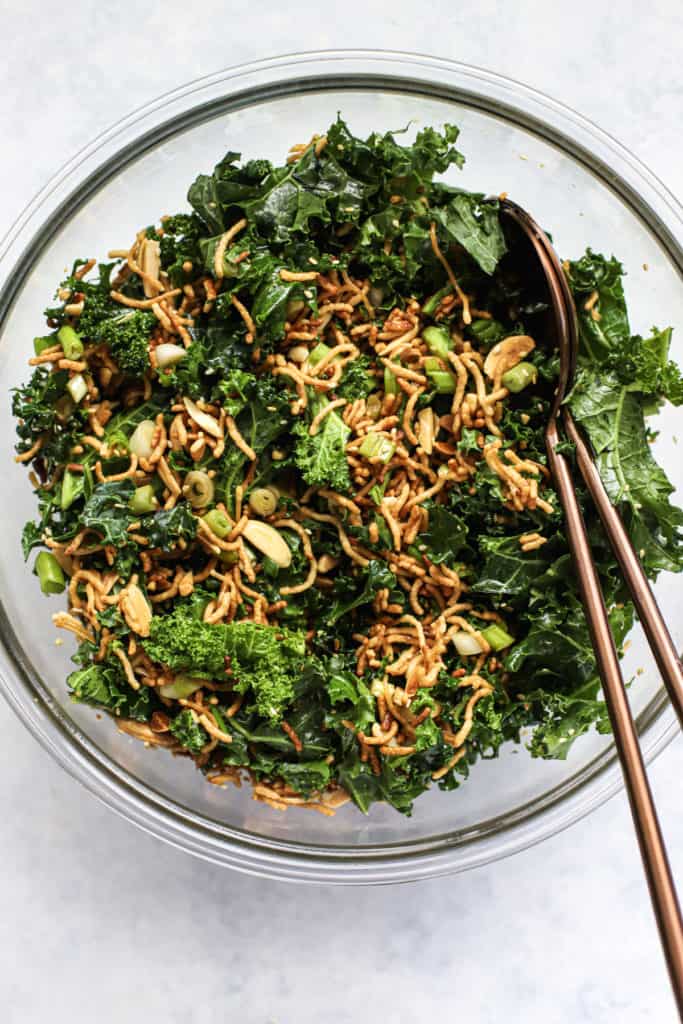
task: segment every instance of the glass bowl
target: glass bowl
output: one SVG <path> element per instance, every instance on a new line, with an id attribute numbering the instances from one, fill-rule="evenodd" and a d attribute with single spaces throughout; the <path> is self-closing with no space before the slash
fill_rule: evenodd
<path id="1" fill-rule="evenodd" d="M 20 216 L 0 248 L 0 387 L 5 397 L 0 411 L 5 502 L 0 544 L 0 687 L 25 724 L 62 766 L 112 808 L 152 834 L 211 861 L 263 876 L 314 882 L 367 883 L 404 881 L 460 870 L 500 858 L 551 835 L 589 812 L 621 786 L 611 738 L 590 734 L 576 743 L 567 762 L 533 761 L 522 745 L 505 748 L 498 760 L 480 762 L 459 791 L 423 795 L 409 820 L 380 804 L 366 817 L 349 805 L 330 820 L 307 811 L 277 812 L 250 799 L 249 787 L 221 789 L 208 785 L 188 761 L 149 749 L 118 732 L 111 720 L 69 700 L 63 680 L 70 668 L 71 645 L 55 646 L 51 614 L 63 605 L 63 598 L 45 599 L 21 557 L 19 539 L 23 522 L 35 512 L 26 471 L 12 463 L 13 433 L 7 398 L 10 388 L 26 378 L 32 338 L 43 331 L 42 313 L 65 269 L 77 255 L 105 258 L 108 248 L 127 246 L 139 227 L 186 206 L 186 187 L 199 171 L 209 171 L 227 149 L 280 159 L 291 145 L 326 127 L 340 110 L 356 133 L 456 122 L 468 163 L 454 177 L 463 186 L 494 194 L 506 191 L 551 231 L 562 255 L 576 258 L 588 246 L 618 255 L 628 268 L 627 290 L 634 331 L 683 322 L 683 227 L 680 207 L 657 179 L 614 140 L 569 109 L 517 83 L 465 65 L 409 54 L 342 51 L 284 57 L 222 71 L 174 91 L 120 121 L 67 163 Z M 627 659 L 628 675 L 645 666 L 630 694 L 646 756 L 651 759 L 671 739 L 676 727 L 641 636 L 636 631 Z M 679 414 L 668 407 L 662 416 L 659 455 L 677 486 L 683 481 L 683 465 L 674 445 Z M 683 626 L 672 577 L 662 577 L 656 591 L 680 648 Z"/>

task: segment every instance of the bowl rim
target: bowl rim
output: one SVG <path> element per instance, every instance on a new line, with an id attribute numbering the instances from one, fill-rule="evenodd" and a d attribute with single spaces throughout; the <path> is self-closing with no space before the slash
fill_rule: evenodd
<path id="1" fill-rule="evenodd" d="M 61 166 L 18 216 L 0 242 L 0 329 L 17 297 L 30 254 L 59 227 L 68 213 L 146 149 L 191 125 L 262 100 L 309 90 L 379 88 L 451 99 L 506 118 L 559 146 L 589 167 L 646 222 L 683 278 L 683 209 L 665 185 L 617 140 L 569 107 L 517 81 L 477 67 L 422 54 L 365 49 L 306 51 L 235 65 L 191 81 L 146 103 L 110 126 Z M 508 814 L 502 827 L 485 821 L 476 827 L 415 840 L 364 847 L 304 844 L 270 838 L 230 828 L 172 800 L 130 775 L 77 728 L 26 663 L 4 610 L 0 609 L 0 690 L 24 724 L 61 766 L 116 812 L 149 833 L 202 858 L 252 874 L 288 880 L 348 884 L 376 884 L 420 879 L 464 870 L 512 854 L 561 831 L 595 809 L 623 787 L 613 744 L 565 781 Z M 677 732 L 677 722 L 661 689 L 639 716 L 637 723 L 647 761 L 657 756 Z"/>

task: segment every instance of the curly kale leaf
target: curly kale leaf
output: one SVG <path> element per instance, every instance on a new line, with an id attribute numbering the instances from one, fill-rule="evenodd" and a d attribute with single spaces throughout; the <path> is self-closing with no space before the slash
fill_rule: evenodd
<path id="1" fill-rule="evenodd" d="M 532 703 L 539 723 L 534 730 L 529 748 L 533 757 L 538 757 L 565 760 L 575 740 L 595 726 L 600 733 L 610 733 L 610 724 L 606 704 L 598 698 L 599 684 L 594 680 L 568 694 L 541 689 L 526 695 L 526 699 Z"/>
<path id="2" fill-rule="evenodd" d="M 468 534 L 468 526 L 462 518 L 440 506 L 432 503 L 426 506 L 429 513 L 428 527 L 420 535 L 420 543 L 426 545 L 430 560 L 437 564 L 447 561 L 453 561 L 461 552 L 466 543 Z"/>
<path id="3" fill-rule="evenodd" d="M 161 266 L 165 270 L 174 286 L 180 286 L 194 274 L 201 265 L 201 256 L 199 250 L 199 240 L 205 232 L 202 220 L 195 214 L 178 214 L 167 218 L 163 222 L 163 234 L 160 240 L 160 254 Z M 187 263 L 192 264 L 192 269 L 186 272 L 183 265 Z"/>
<path id="4" fill-rule="evenodd" d="M 623 383 L 631 388 L 636 387 L 645 394 L 665 398 L 676 406 L 683 404 L 683 376 L 677 364 L 668 358 L 672 334 L 672 327 L 663 330 L 653 327 L 651 336 L 644 338 L 638 335 L 632 336 L 619 352 L 614 361 L 614 369 Z"/>
<path id="5" fill-rule="evenodd" d="M 83 422 L 83 413 L 65 398 L 65 389 L 69 374 L 64 369 L 51 374 L 45 366 L 38 366 L 26 384 L 12 391 L 12 413 L 18 420 L 16 430 L 19 440 L 15 448 L 19 454 L 28 451 L 38 439 L 43 438 L 39 456 L 46 475 L 70 460 L 70 450 L 76 442 L 76 435 Z"/>
<path id="6" fill-rule="evenodd" d="M 360 355 L 347 363 L 343 371 L 341 381 L 336 391 L 339 397 L 344 398 L 351 402 L 360 398 L 365 398 L 378 386 L 374 375 L 371 371 L 371 359 L 365 355 Z"/>
<path id="7" fill-rule="evenodd" d="M 152 313 L 137 310 L 132 312 L 128 311 L 101 321 L 93 332 L 94 340 L 107 344 L 114 360 L 123 372 L 132 376 L 142 376 L 149 367 L 149 344 L 152 333 L 158 324 L 156 316 Z"/>
<path id="8" fill-rule="evenodd" d="M 90 664 L 71 673 L 67 680 L 68 687 L 74 700 L 106 709 L 116 715 L 140 721 L 147 721 L 151 713 L 151 690 L 147 687 L 142 687 L 137 691 L 132 690 L 126 679 L 120 663 L 114 660 L 110 663 L 100 664 Z"/>
<path id="9" fill-rule="evenodd" d="M 224 678 L 228 666 L 238 692 L 251 691 L 259 715 L 272 721 L 278 721 L 295 696 L 295 685 L 306 662 L 304 633 L 281 628 L 265 626 L 250 622 L 209 625 L 196 618 L 193 609 L 180 604 L 171 614 L 153 617 L 150 638 L 143 643 L 150 658 L 177 671 L 189 671 L 198 677 Z"/>
<path id="10" fill-rule="evenodd" d="M 86 502 L 80 516 L 80 525 L 94 530 L 101 536 L 103 543 L 112 545 L 119 549 L 127 546 L 130 542 L 128 528 L 134 518 L 130 510 L 129 503 L 135 489 L 133 482 L 129 479 L 98 484 Z"/>
<path id="11" fill-rule="evenodd" d="M 497 203 L 482 201 L 483 197 L 472 193 L 456 192 L 443 207 L 431 210 L 430 215 L 437 225 L 437 233 L 442 236 L 448 246 L 453 243 L 461 245 L 467 251 L 486 274 L 492 275 L 507 248 L 501 225 Z"/>
<path id="12" fill-rule="evenodd" d="M 581 259 L 569 264 L 569 283 L 576 300 L 577 314 L 579 321 L 580 338 L 583 354 L 593 362 L 602 363 L 626 343 L 631 335 L 623 287 L 623 268 L 620 262 L 613 257 L 609 259 L 588 249 Z M 598 301 L 587 311 L 585 305 L 594 292 L 598 292 Z"/>
<path id="13" fill-rule="evenodd" d="M 366 186 L 371 194 L 379 193 L 387 197 L 398 194 L 412 198 L 416 197 L 424 186 L 430 183 L 435 173 L 444 173 L 451 165 L 462 167 L 465 158 L 454 146 L 460 130 L 452 124 L 446 124 L 441 132 L 430 127 L 418 132 L 412 145 L 402 146 L 395 140 L 398 132 L 372 133 L 365 141 L 353 135 L 344 121 L 340 117 L 327 131 L 328 145 L 322 156 L 328 151 L 345 171 Z"/>
<path id="14" fill-rule="evenodd" d="M 611 372 L 602 371 L 599 376 L 584 366 L 579 372 L 570 402 L 572 411 L 587 433 L 596 454 L 596 464 L 611 500 L 623 512 L 631 538 L 647 569 L 655 574 L 660 570 L 680 571 L 683 567 L 683 511 L 669 501 L 674 488 L 653 456 L 647 437 L 641 398 Z"/>
<path id="15" fill-rule="evenodd" d="M 309 434 L 309 420 L 298 420 L 292 431 L 297 438 L 294 450 L 294 460 L 304 479 L 311 486 L 326 486 L 342 492 L 349 490 L 351 483 L 345 449 L 351 430 L 334 410 L 323 419 L 323 425 L 313 437 Z M 320 406 L 315 402 L 316 410 Z"/>
<path id="16" fill-rule="evenodd" d="M 171 551 L 177 548 L 179 539 L 189 541 L 195 538 L 197 530 L 197 523 L 187 503 L 181 503 L 168 510 L 163 510 L 142 518 L 140 530 L 147 537 L 151 548 L 158 548 L 164 551 Z"/>
<path id="17" fill-rule="evenodd" d="M 609 259 L 589 249 L 581 259 L 569 264 L 569 282 L 575 297 L 584 361 L 609 367 L 629 390 L 639 390 L 645 394 L 664 397 L 676 405 L 683 404 L 683 377 L 676 363 L 669 359 L 672 328 L 660 329 L 653 327 L 651 337 L 631 336 L 623 286 L 624 269 L 614 257 Z"/>
<path id="18" fill-rule="evenodd" d="M 193 755 L 198 755 L 209 740 L 209 736 L 196 719 L 195 715 L 191 709 L 186 708 L 170 720 L 169 730 L 176 740 Z"/>
<path id="19" fill-rule="evenodd" d="M 391 590 L 396 586 L 396 577 L 384 562 L 372 559 L 352 580 L 345 576 L 338 576 L 330 594 L 331 604 L 322 611 L 322 617 L 327 624 L 331 626 L 357 608 L 373 601 L 378 591 L 384 588 Z"/>

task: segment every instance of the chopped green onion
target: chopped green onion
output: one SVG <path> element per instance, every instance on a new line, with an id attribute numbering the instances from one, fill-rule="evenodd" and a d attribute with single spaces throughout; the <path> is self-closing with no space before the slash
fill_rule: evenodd
<path id="1" fill-rule="evenodd" d="M 224 551 L 222 549 L 217 557 L 220 562 L 225 565 L 236 565 L 239 561 L 239 555 L 237 551 Z"/>
<path id="2" fill-rule="evenodd" d="M 392 395 L 399 395 L 400 389 L 396 375 L 387 367 L 384 368 L 384 388 L 385 394 Z"/>
<path id="3" fill-rule="evenodd" d="M 310 353 L 308 357 L 308 362 L 310 366 L 315 367 L 331 350 L 327 345 L 321 342 L 317 344 Z"/>
<path id="4" fill-rule="evenodd" d="M 66 386 L 73 400 L 78 405 L 86 395 L 88 391 L 86 381 L 82 374 L 77 374 L 69 379 Z"/>
<path id="5" fill-rule="evenodd" d="M 422 313 L 425 315 L 430 316 L 434 314 L 443 298 L 450 294 L 453 290 L 452 285 L 448 284 L 432 295 L 422 307 Z"/>
<path id="6" fill-rule="evenodd" d="M 454 375 L 442 368 L 442 365 L 439 359 L 435 357 L 428 357 L 425 361 L 424 368 L 427 375 L 437 392 L 441 394 L 451 394 L 455 392 L 456 382 Z"/>
<path id="7" fill-rule="evenodd" d="M 233 525 L 227 515 L 219 509 L 212 509 L 203 516 L 203 520 L 209 528 L 219 539 L 223 539 L 231 532 Z"/>
<path id="8" fill-rule="evenodd" d="M 62 510 L 67 510 L 72 504 L 75 499 L 79 496 L 83 489 L 83 483 L 82 476 L 77 475 L 66 469 L 63 476 L 60 493 L 60 506 Z"/>
<path id="9" fill-rule="evenodd" d="M 422 337 L 432 354 L 446 360 L 448 352 L 452 350 L 453 344 L 449 334 L 445 329 L 434 326 L 426 327 L 422 332 Z"/>
<path id="10" fill-rule="evenodd" d="M 48 552 L 42 552 L 37 555 L 34 567 L 34 572 L 38 576 L 41 589 L 44 594 L 55 594 L 63 592 L 66 586 L 66 583 L 63 571 L 54 555 Z"/>
<path id="11" fill-rule="evenodd" d="M 270 487 L 260 487 L 255 489 L 250 493 L 248 501 L 250 507 L 258 516 L 267 516 L 272 514 L 275 510 L 278 503 L 279 497 L 276 491 Z"/>
<path id="12" fill-rule="evenodd" d="M 222 714 L 218 708 L 211 706 L 211 712 L 214 718 L 219 729 L 225 733 L 230 734 Z"/>
<path id="13" fill-rule="evenodd" d="M 135 515 L 141 515 L 153 512 L 158 508 L 159 504 L 153 489 L 152 485 L 144 485 L 136 489 L 130 499 L 129 504 L 131 512 Z"/>
<path id="14" fill-rule="evenodd" d="M 500 651 L 514 643 L 514 639 L 499 623 L 493 623 L 481 632 L 482 637 L 488 642 L 493 651 Z"/>
<path id="15" fill-rule="evenodd" d="M 214 485 L 213 481 L 206 471 L 199 470 L 193 470 L 188 473 L 185 478 L 182 490 L 184 495 L 187 499 L 192 507 L 197 509 L 205 507 L 213 502 L 214 494 Z"/>
<path id="16" fill-rule="evenodd" d="M 367 434 L 359 448 L 359 452 L 363 457 L 371 459 L 377 459 L 385 464 L 389 462 L 395 451 L 395 444 L 389 439 L 379 434 L 371 432 Z"/>
<path id="17" fill-rule="evenodd" d="M 79 358 L 83 353 L 84 347 L 80 336 L 71 325 L 64 324 L 57 333 L 57 337 L 62 347 L 65 358 L 73 360 Z"/>
<path id="18" fill-rule="evenodd" d="M 366 400 L 366 413 L 374 419 L 379 417 L 381 411 L 382 401 L 379 394 L 377 392 L 373 392 Z"/>
<path id="19" fill-rule="evenodd" d="M 47 349 L 53 347 L 56 343 L 56 335 L 52 335 L 40 337 L 35 337 L 33 343 L 35 356 L 38 356 Z"/>
<path id="20" fill-rule="evenodd" d="M 203 685 L 204 680 L 193 678 L 180 672 L 170 683 L 162 684 L 159 688 L 160 696 L 170 699 L 184 699 L 188 697 Z"/>
<path id="21" fill-rule="evenodd" d="M 519 393 L 530 384 L 535 384 L 537 380 L 538 374 L 536 367 L 532 364 L 528 362 L 521 362 L 502 375 L 501 382 L 503 386 L 513 393 Z"/>

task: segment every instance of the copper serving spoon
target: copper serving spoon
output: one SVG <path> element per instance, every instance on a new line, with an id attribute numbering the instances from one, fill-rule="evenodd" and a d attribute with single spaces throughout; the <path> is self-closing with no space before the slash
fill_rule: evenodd
<path id="1" fill-rule="evenodd" d="M 530 247 L 529 253 L 544 279 L 550 301 L 549 328 L 560 354 L 559 380 L 545 434 L 549 466 L 565 516 L 566 531 L 622 769 L 660 935 L 680 1016 L 683 1020 L 683 920 L 645 768 L 603 596 L 567 458 L 557 450 L 561 428 L 574 445 L 577 464 L 593 500 L 628 587 L 677 716 L 683 727 L 683 671 L 681 662 L 643 570 L 618 513 L 609 498 L 596 467 L 588 445 L 563 402 L 574 378 L 578 351 L 578 328 L 574 303 L 560 261 L 547 236 L 527 212 L 507 199 L 499 204 L 505 219 L 520 229 Z"/>

